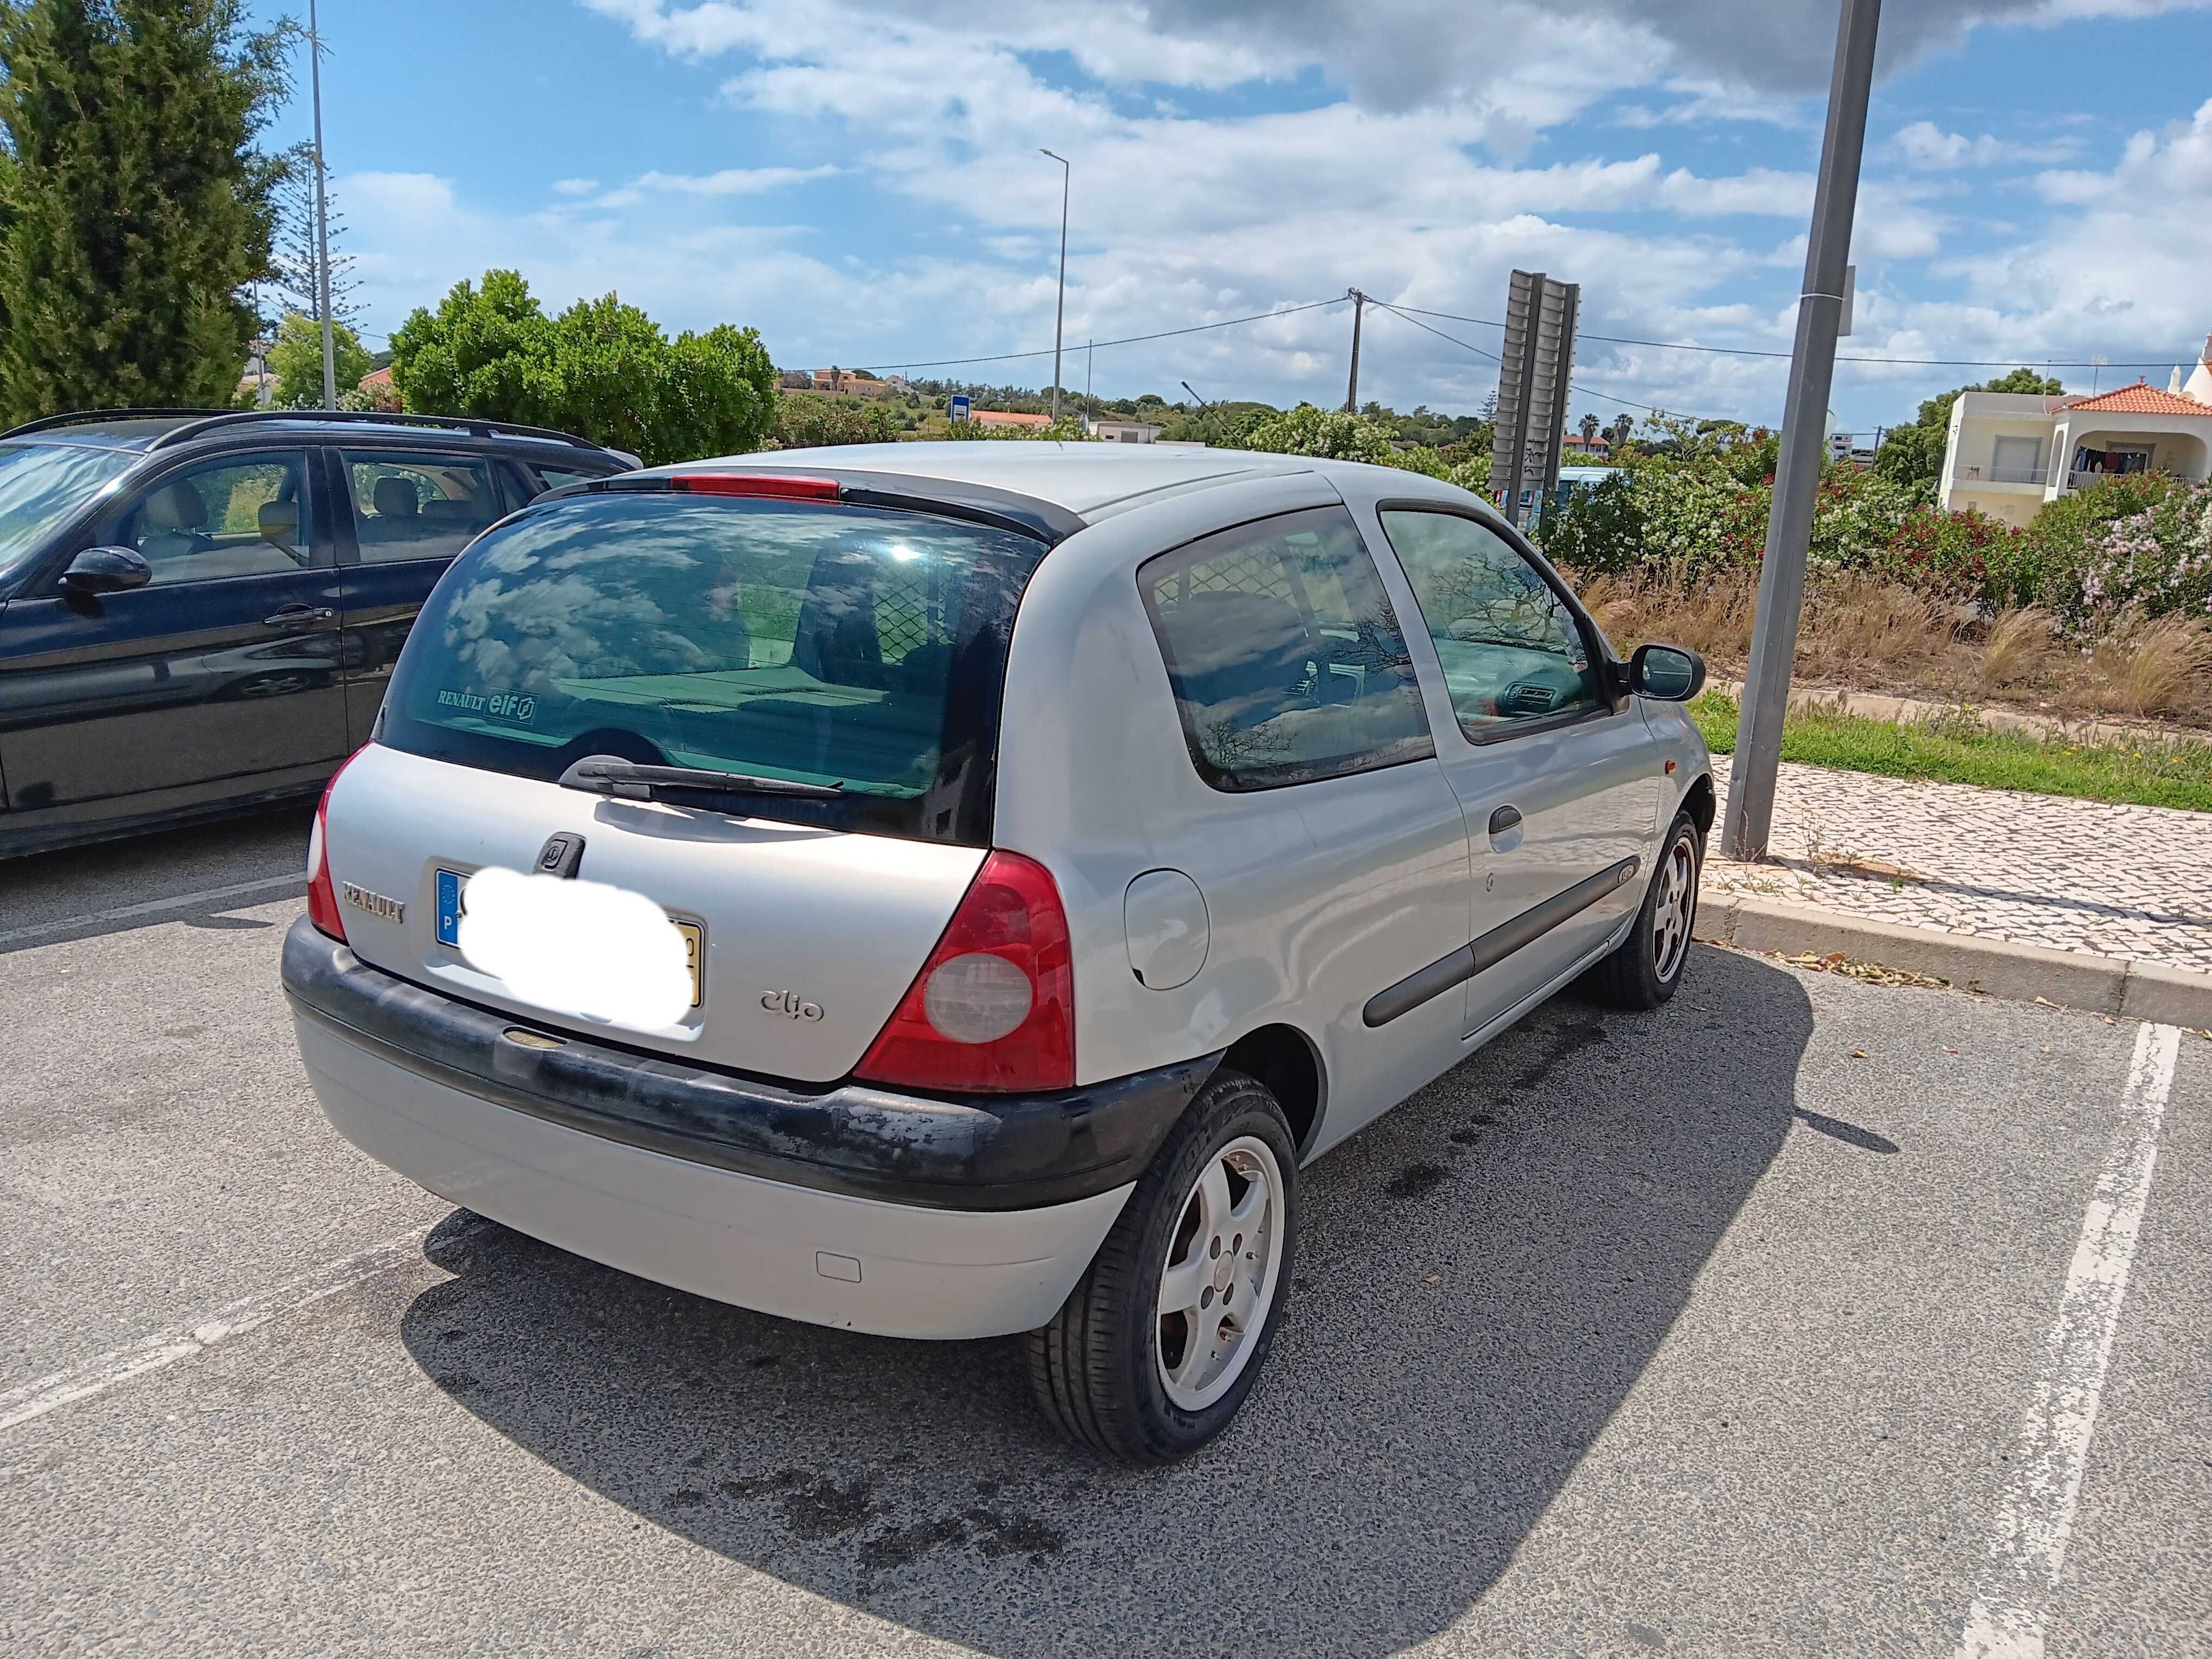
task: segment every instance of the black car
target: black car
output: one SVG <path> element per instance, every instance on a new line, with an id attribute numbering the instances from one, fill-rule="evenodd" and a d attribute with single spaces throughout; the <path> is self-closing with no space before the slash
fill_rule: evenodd
<path id="1" fill-rule="evenodd" d="M 479 420 L 297 411 L 116 411 L 60 416 L 0 434 L 0 857 L 179 823 L 316 792 L 343 758 L 367 740 L 392 663 L 415 616 L 455 555 L 485 528 L 548 489 L 635 468 L 637 459 L 559 433 Z"/>

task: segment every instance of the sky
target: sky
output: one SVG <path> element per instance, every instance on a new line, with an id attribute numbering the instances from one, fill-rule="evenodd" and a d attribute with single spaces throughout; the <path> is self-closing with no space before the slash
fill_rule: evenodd
<path id="1" fill-rule="evenodd" d="M 1063 168 L 1069 162 L 1065 385 L 1102 395 L 1342 403 L 1356 286 L 1373 298 L 1362 337 L 1360 398 L 1471 413 L 1492 392 L 1510 272 L 1530 268 L 1582 287 L 1573 416 L 1670 413 L 1778 424 L 1837 26 L 1837 0 L 323 0 L 325 143 L 373 347 L 416 307 L 493 266 L 519 269 L 550 309 L 614 290 L 673 332 L 730 322 L 757 327 L 779 367 L 900 367 L 911 374 L 1042 386 L 1050 383 Z M 2000 361 L 2001 368 L 1840 362 L 1832 424 L 1860 432 L 1913 418 L 1919 399 L 2018 363 L 2107 363 L 2051 369 L 2072 391 L 2169 376 L 2212 332 L 2212 0 L 1890 0 L 1853 238 L 1857 309 L 1844 357 Z M 304 50 L 297 93 L 270 137 L 286 143 L 311 131 Z M 1257 315 L 1264 320 L 1085 351 L 1099 343 Z M 1762 357 L 1667 349 L 1686 343 L 1783 355 Z"/>

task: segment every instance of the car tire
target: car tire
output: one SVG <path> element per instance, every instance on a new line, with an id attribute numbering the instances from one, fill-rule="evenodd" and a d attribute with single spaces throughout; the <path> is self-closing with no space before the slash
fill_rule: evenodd
<path id="1" fill-rule="evenodd" d="M 1633 927 L 1622 944 L 1585 975 L 1584 988 L 1599 1000 L 1622 1008 L 1655 1009 L 1670 1000 L 1681 981 L 1694 930 L 1698 880 L 1703 864 L 1704 840 L 1696 821 L 1686 811 L 1676 817 L 1662 844 L 1657 863 Z"/>
<path id="2" fill-rule="evenodd" d="M 1065 1437 L 1131 1464 L 1158 1464 L 1189 1455 L 1219 1434 L 1235 1416 L 1256 1381 L 1282 1315 L 1296 1255 L 1299 1208 L 1295 1146 L 1283 1109 L 1267 1087 L 1243 1073 L 1221 1069 L 1198 1092 L 1146 1171 L 1082 1279 L 1049 1324 L 1026 1335 L 1028 1370 L 1041 1409 Z"/>

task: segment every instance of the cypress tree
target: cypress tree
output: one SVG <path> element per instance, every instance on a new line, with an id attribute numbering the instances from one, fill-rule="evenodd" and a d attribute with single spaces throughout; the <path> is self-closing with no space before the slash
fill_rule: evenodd
<path id="1" fill-rule="evenodd" d="M 285 58 L 294 26 L 246 33 L 240 0 L 0 0 L 0 419 L 11 422 L 69 410 L 117 406 L 229 406 L 257 322 L 240 290 L 271 273 L 272 194 L 286 167 L 254 143 L 290 90 Z"/>

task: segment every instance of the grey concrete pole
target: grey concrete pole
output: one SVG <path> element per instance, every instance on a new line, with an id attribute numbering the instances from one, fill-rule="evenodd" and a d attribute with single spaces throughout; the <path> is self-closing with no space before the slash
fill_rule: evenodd
<path id="1" fill-rule="evenodd" d="M 1364 295 L 1359 289 L 1347 289 L 1347 295 L 1355 303 L 1354 326 L 1352 343 L 1347 398 L 1345 406 L 1345 413 L 1357 414 L 1358 406 L 1357 395 L 1362 319 L 1364 315 Z"/>
<path id="2" fill-rule="evenodd" d="M 1747 860 L 1765 857 L 1770 836 L 1784 722 L 1799 632 L 1810 533 L 1826 445 L 1824 417 L 1832 386 L 1875 52 L 1881 0 L 1843 0 L 1838 45 L 1752 642 L 1722 836 L 1724 855 Z"/>
<path id="3" fill-rule="evenodd" d="M 310 39 L 314 133 L 318 262 L 317 287 L 321 329 L 324 407 L 333 411 L 337 407 L 333 331 L 330 281 L 330 261 L 327 226 L 327 198 L 319 82 L 320 46 L 315 0 L 310 0 Z"/>
<path id="4" fill-rule="evenodd" d="M 1044 149 L 1042 153 L 1063 165 L 1063 215 L 1060 239 L 1058 301 L 1056 304 L 1054 383 L 1051 404 L 1051 418 L 1056 426 L 1060 416 L 1060 392 L 1061 379 L 1061 349 L 1063 331 L 1069 191 L 1072 179 L 1072 167 L 1066 159 Z"/>

